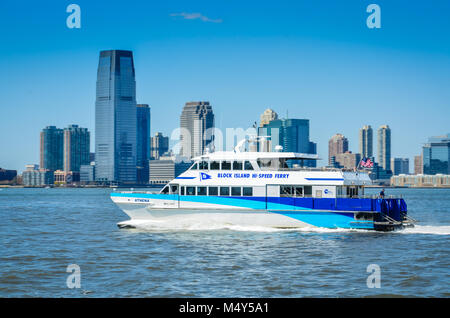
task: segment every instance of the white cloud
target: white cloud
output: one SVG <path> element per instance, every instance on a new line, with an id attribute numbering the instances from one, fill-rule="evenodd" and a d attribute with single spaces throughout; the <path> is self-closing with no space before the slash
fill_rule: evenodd
<path id="1" fill-rule="evenodd" d="M 220 19 L 211 19 L 199 13 L 189 13 L 183 12 L 181 13 L 174 13 L 170 14 L 170 16 L 177 17 L 183 17 L 183 19 L 192 20 L 199 19 L 205 22 L 220 23 L 223 21 Z"/>

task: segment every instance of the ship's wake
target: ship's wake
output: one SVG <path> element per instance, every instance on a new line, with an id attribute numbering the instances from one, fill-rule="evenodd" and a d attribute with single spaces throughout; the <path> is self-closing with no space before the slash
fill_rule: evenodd
<path id="1" fill-rule="evenodd" d="M 156 232 L 167 231 L 204 231 L 227 230 L 245 232 L 288 232 L 288 231 L 320 233 L 375 233 L 375 232 L 362 229 L 351 229 L 339 228 L 333 229 L 309 226 L 311 227 L 277 228 L 267 226 L 255 225 L 238 225 L 225 222 L 210 221 L 198 222 L 191 222 L 187 220 L 168 221 L 164 220 L 128 220 L 117 224 L 121 228 L 131 228 L 142 231 Z M 415 225 L 415 227 L 398 230 L 391 232 L 384 232 L 382 233 L 417 234 L 444 235 L 450 235 L 450 226 Z"/>

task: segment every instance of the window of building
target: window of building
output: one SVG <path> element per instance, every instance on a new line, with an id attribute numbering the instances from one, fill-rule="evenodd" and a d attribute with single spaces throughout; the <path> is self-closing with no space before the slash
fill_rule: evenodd
<path id="1" fill-rule="evenodd" d="M 248 161 L 244 161 L 244 170 L 254 170 L 252 164 Z"/>
<path id="2" fill-rule="evenodd" d="M 231 170 L 231 162 L 229 161 L 222 161 L 222 170 Z"/>
<path id="3" fill-rule="evenodd" d="M 208 189 L 210 197 L 211 196 L 217 196 L 218 194 L 218 187 L 209 187 Z"/>
<path id="4" fill-rule="evenodd" d="M 186 188 L 186 195 L 195 195 L 195 187 L 189 186 L 187 187 Z"/>
<path id="5" fill-rule="evenodd" d="M 207 195 L 207 188 L 205 187 L 197 187 L 197 195 Z"/>
<path id="6" fill-rule="evenodd" d="M 230 191 L 229 187 L 220 187 L 220 196 L 228 196 L 230 195 Z"/>
<path id="7" fill-rule="evenodd" d="M 242 170 L 243 166 L 242 162 L 240 161 L 234 161 L 233 164 L 233 170 Z"/>
<path id="8" fill-rule="evenodd" d="M 241 194 L 242 188 L 240 187 L 231 187 L 231 195 L 234 196 L 241 196 Z"/>
<path id="9" fill-rule="evenodd" d="M 220 162 L 216 161 L 212 161 L 210 164 L 210 170 L 220 170 Z"/>
<path id="10" fill-rule="evenodd" d="M 253 196 L 253 190 L 252 192 L 253 188 L 251 187 L 243 187 L 243 196 Z"/>

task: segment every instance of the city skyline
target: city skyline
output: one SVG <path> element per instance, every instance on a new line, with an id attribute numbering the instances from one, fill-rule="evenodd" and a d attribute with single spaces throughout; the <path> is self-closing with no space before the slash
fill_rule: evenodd
<path id="1" fill-rule="evenodd" d="M 358 129 L 366 123 L 376 127 L 386 124 L 395 132 L 391 138 L 392 156 L 412 159 L 420 152 L 427 137 L 448 133 L 450 92 L 446 88 L 450 83 L 450 45 L 443 40 L 450 25 L 443 15 L 450 5 L 444 1 L 431 4 L 409 4 L 407 8 L 385 1 L 378 1 L 383 13 L 383 27 L 379 30 L 369 30 L 365 25 L 365 6 L 354 1 L 347 3 L 307 6 L 306 2 L 270 4 L 263 2 L 262 6 L 273 9 L 255 14 L 250 5 L 240 5 L 231 1 L 226 7 L 200 2 L 184 6 L 179 2 L 155 5 L 134 3 L 124 9 L 114 2 L 107 14 L 91 3 L 81 2 L 83 24 L 81 30 L 70 30 L 65 25 L 65 7 L 48 4 L 32 19 L 15 4 L 5 8 L 7 15 L 0 23 L 4 30 L 14 28 L 13 34 L 6 34 L 0 64 L 5 71 L 0 77 L 2 110 L 9 115 L 0 119 L 2 131 L 12 131 L 10 137 L 0 139 L 0 148 L 9 150 L 0 156 L 0 167 L 23 171 L 25 164 L 39 162 L 38 133 L 46 126 L 65 127 L 73 122 L 90 130 L 94 141 L 95 70 L 99 51 L 112 48 L 123 48 L 133 51 L 136 64 L 137 100 L 151 104 L 154 117 L 152 132 L 160 131 L 168 136 L 179 124 L 172 114 L 179 114 L 181 105 L 190 100 L 209 100 L 214 106 L 216 127 L 224 131 L 228 127 L 249 128 L 266 108 L 271 107 L 282 117 L 310 119 L 310 137 L 318 144 L 319 166 L 326 165 L 328 139 L 338 131 L 350 140 L 350 151 L 358 153 Z M 215 22 L 171 16 L 175 12 L 188 12 L 193 10 L 201 12 Z M 101 24 L 121 16 L 121 10 L 133 12 L 118 25 L 110 24 L 111 32 L 107 32 Z M 264 20 L 271 17 L 277 22 L 269 25 Z M 20 118 L 23 128 L 10 118 Z M 207 76 L 208 80 L 199 80 L 199 74 Z M 420 16 L 423 10 L 427 11 L 427 18 Z M 24 41 L 13 41 L 19 35 Z M 139 19 L 144 12 L 148 19 Z M 422 129 L 414 129 L 418 122 Z M 123 32 L 113 32 L 123 28 Z"/>

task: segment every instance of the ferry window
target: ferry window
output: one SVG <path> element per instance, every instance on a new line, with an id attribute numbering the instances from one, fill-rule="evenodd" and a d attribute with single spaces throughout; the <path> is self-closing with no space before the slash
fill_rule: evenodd
<path id="1" fill-rule="evenodd" d="M 198 170 L 198 163 L 196 163 L 193 165 L 192 166 L 190 169 L 193 170 Z"/>
<path id="2" fill-rule="evenodd" d="M 223 161 L 222 164 L 222 170 L 231 170 L 231 162 L 227 161 Z"/>
<path id="3" fill-rule="evenodd" d="M 218 194 L 218 187 L 209 187 L 208 189 L 210 197 L 211 196 L 217 196 Z"/>
<path id="4" fill-rule="evenodd" d="M 238 161 L 234 161 L 233 164 L 233 170 L 242 170 L 243 166 L 242 167 L 242 162 Z"/>
<path id="5" fill-rule="evenodd" d="M 169 192 L 169 186 L 166 186 L 162 189 L 161 194 L 168 194 Z"/>
<path id="6" fill-rule="evenodd" d="M 280 186 L 280 196 L 283 197 L 292 197 L 293 195 L 292 186 Z"/>
<path id="7" fill-rule="evenodd" d="M 195 195 L 195 187 L 186 187 L 186 195 Z"/>
<path id="8" fill-rule="evenodd" d="M 249 161 L 245 161 L 244 164 L 244 170 L 254 170 L 251 163 Z"/>
<path id="9" fill-rule="evenodd" d="M 210 164 L 210 170 L 220 170 L 220 162 L 216 161 L 212 161 Z"/>
<path id="10" fill-rule="evenodd" d="M 234 196 L 241 196 L 241 187 L 231 187 L 231 195 Z"/>
<path id="11" fill-rule="evenodd" d="M 178 185 L 172 185 L 171 188 L 171 193 L 174 194 L 178 194 Z"/>
<path id="12" fill-rule="evenodd" d="M 310 196 L 311 198 L 312 194 L 312 186 L 304 186 L 304 196 Z"/>
<path id="13" fill-rule="evenodd" d="M 243 187 L 243 196 L 253 196 L 253 192 L 252 189 L 254 188 L 250 187 Z"/>
<path id="14" fill-rule="evenodd" d="M 206 187 L 197 187 L 197 195 L 206 195 L 207 193 Z"/>
<path id="15" fill-rule="evenodd" d="M 208 170 L 208 162 L 204 161 L 201 161 L 199 164 L 199 169 L 202 170 Z"/>
<path id="16" fill-rule="evenodd" d="M 223 196 L 229 196 L 230 193 L 229 188 L 230 187 L 220 187 L 220 195 Z"/>
<path id="17" fill-rule="evenodd" d="M 184 187 L 180 187 L 180 194 L 183 195 L 185 194 L 185 187 L 183 186 Z"/>
<path id="18" fill-rule="evenodd" d="M 298 197 L 303 197 L 303 187 L 295 187 L 295 196 Z"/>

